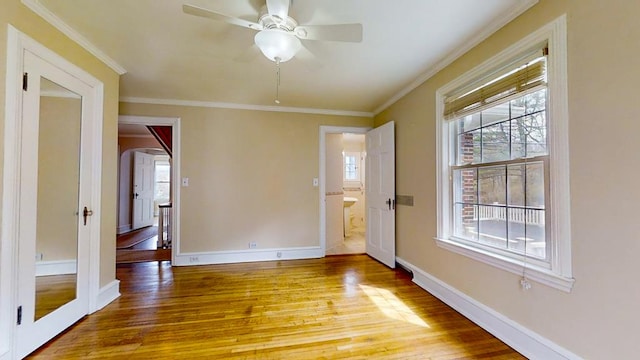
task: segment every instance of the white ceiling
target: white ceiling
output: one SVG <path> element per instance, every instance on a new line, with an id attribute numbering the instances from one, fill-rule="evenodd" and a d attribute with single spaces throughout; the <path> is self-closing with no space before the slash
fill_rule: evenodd
<path id="1" fill-rule="evenodd" d="M 294 59 L 281 65 L 280 101 L 282 107 L 322 109 L 350 112 L 375 113 L 414 85 L 473 45 L 533 4 L 536 0 L 293 0 L 290 13 L 300 24 L 363 23 L 363 43 L 320 42 L 307 40 L 302 42 L 315 56 L 313 60 Z M 127 71 L 121 78 L 120 96 L 124 98 L 142 98 L 173 102 L 180 100 L 216 103 L 221 106 L 255 107 L 274 106 L 276 83 L 275 64 L 260 54 L 249 61 L 245 59 L 253 42 L 254 30 L 184 14 L 181 7 L 187 3 L 253 21 L 257 20 L 258 9 L 264 4 L 263 0 L 38 0 L 50 11 Z"/>

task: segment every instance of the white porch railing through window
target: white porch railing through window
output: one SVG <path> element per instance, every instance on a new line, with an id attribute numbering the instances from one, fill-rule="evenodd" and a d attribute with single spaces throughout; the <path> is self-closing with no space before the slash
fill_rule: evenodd
<path id="1" fill-rule="evenodd" d="M 512 208 L 507 209 L 505 206 L 492 206 L 480 205 L 474 208 L 474 220 L 499 220 L 503 221 L 507 220 L 511 222 L 532 224 L 539 225 L 545 225 L 545 211 L 536 209 Z"/>

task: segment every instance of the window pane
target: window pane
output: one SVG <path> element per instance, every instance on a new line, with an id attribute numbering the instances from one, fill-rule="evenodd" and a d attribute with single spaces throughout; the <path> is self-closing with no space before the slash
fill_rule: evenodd
<path id="1" fill-rule="evenodd" d="M 468 132 L 479 128 L 481 124 L 481 117 L 479 112 L 475 114 L 466 116 L 458 120 L 458 133 Z"/>
<path id="2" fill-rule="evenodd" d="M 509 120 L 510 116 L 509 107 L 509 103 L 505 103 L 498 105 L 489 109 L 482 111 L 482 126 L 485 127 L 496 123 L 505 121 Z"/>
<path id="3" fill-rule="evenodd" d="M 498 166 L 494 167 L 478 168 L 478 177 L 479 199 L 479 204 L 494 205 L 499 204 L 503 205 L 506 204 L 506 166 Z"/>
<path id="4" fill-rule="evenodd" d="M 477 169 L 465 169 L 463 170 L 458 170 L 454 171 L 455 187 L 454 202 L 461 203 L 473 204 L 477 203 Z"/>
<path id="5" fill-rule="evenodd" d="M 525 115 L 526 111 L 526 105 L 524 96 L 511 101 L 510 105 L 512 106 L 510 107 L 511 113 L 511 118 L 514 119 L 522 116 Z"/>
<path id="6" fill-rule="evenodd" d="M 478 206 L 479 228 L 479 242 L 496 247 L 502 248 L 506 248 L 507 229 L 506 214 L 506 208 L 499 206 Z"/>
<path id="7" fill-rule="evenodd" d="M 545 220 L 545 211 L 541 210 L 527 209 L 526 228 L 527 238 L 531 240 L 527 244 L 527 255 L 543 259 L 546 259 L 546 251 Z"/>
<path id="8" fill-rule="evenodd" d="M 513 206 L 525 206 L 524 190 L 525 188 L 525 164 L 516 164 L 507 166 L 508 188 L 507 201 L 508 199 L 508 205 Z"/>
<path id="9" fill-rule="evenodd" d="M 489 126 L 482 129 L 482 162 L 487 163 L 485 162 L 501 161 L 510 159 L 510 151 L 509 147 L 510 139 L 510 135 L 509 122 L 503 122 L 495 125 Z"/>
<path id="10" fill-rule="evenodd" d="M 544 208 L 545 206 L 544 164 L 540 162 L 526 164 L 526 205 L 528 207 Z"/>
<path id="11" fill-rule="evenodd" d="M 344 178 L 347 180 L 358 180 L 357 171 L 356 160 L 355 156 L 346 155 L 344 159 L 345 165 L 345 174 Z"/>
<path id="12" fill-rule="evenodd" d="M 170 184 L 165 182 L 161 183 L 156 183 L 155 186 L 155 200 L 162 203 L 163 202 L 168 202 L 170 198 L 169 193 L 170 195 Z"/>
<path id="13" fill-rule="evenodd" d="M 545 223 L 545 211 L 541 210 L 517 208 L 508 209 L 509 215 L 509 222 L 508 226 L 509 234 L 509 250 L 524 254 L 526 246 L 527 255 L 543 259 L 546 258 Z"/>
<path id="14" fill-rule="evenodd" d="M 476 214 L 477 206 L 468 204 L 458 204 L 460 203 L 454 205 L 455 209 L 454 220 L 454 235 L 463 238 L 476 241 L 478 232 L 478 224 Z"/>
<path id="15" fill-rule="evenodd" d="M 170 166 L 168 163 L 156 162 L 155 165 L 155 181 L 169 182 L 170 180 Z"/>
<path id="16" fill-rule="evenodd" d="M 526 142 L 527 136 L 524 118 L 519 118 L 510 122 L 511 150 L 511 159 L 517 159 L 525 157 Z"/>
<path id="17" fill-rule="evenodd" d="M 546 89 L 542 89 L 534 93 L 527 95 L 523 97 L 523 101 L 525 105 L 526 110 L 526 114 L 530 114 L 532 113 L 541 111 L 546 109 Z"/>
<path id="18" fill-rule="evenodd" d="M 546 117 L 545 112 L 543 111 L 524 117 L 522 122 L 521 122 L 525 129 L 526 139 L 526 157 L 532 157 L 547 154 L 547 140 Z"/>
<path id="19" fill-rule="evenodd" d="M 480 149 L 481 145 L 480 134 L 480 130 L 469 132 L 458 135 L 457 164 L 460 165 L 475 163 L 479 163 L 481 159 L 480 158 Z"/>
<path id="20" fill-rule="evenodd" d="M 525 213 L 525 209 L 521 208 L 511 208 L 507 210 L 509 215 L 508 224 L 508 235 L 509 241 L 508 246 L 509 250 L 514 251 L 520 253 L 524 253 L 525 242 L 526 236 L 524 218 Z"/>

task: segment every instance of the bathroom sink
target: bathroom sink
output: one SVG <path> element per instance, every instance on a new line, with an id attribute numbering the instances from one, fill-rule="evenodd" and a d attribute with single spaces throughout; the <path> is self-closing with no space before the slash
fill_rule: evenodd
<path id="1" fill-rule="evenodd" d="M 343 204 L 345 208 L 351 207 L 353 205 L 358 201 L 358 199 L 354 197 L 344 197 L 343 201 L 345 202 Z"/>

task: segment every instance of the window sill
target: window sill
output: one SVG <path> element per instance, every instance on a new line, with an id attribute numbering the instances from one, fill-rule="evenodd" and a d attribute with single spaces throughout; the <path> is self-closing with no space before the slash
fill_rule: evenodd
<path id="1" fill-rule="evenodd" d="M 504 256 L 498 255 L 482 249 L 460 243 L 447 239 L 435 238 L 437 245 L 442 248 L 467 257 L 512 273 L 518 275 L 522 275 L 523 271 L 524 262 Z M 555 273 L 548 269 L 543 268 L 530 264 L 526 264 L 526 278 L 536 282 L 568 293 L 571 292 L 575 279 L 563 276 Z"/>

